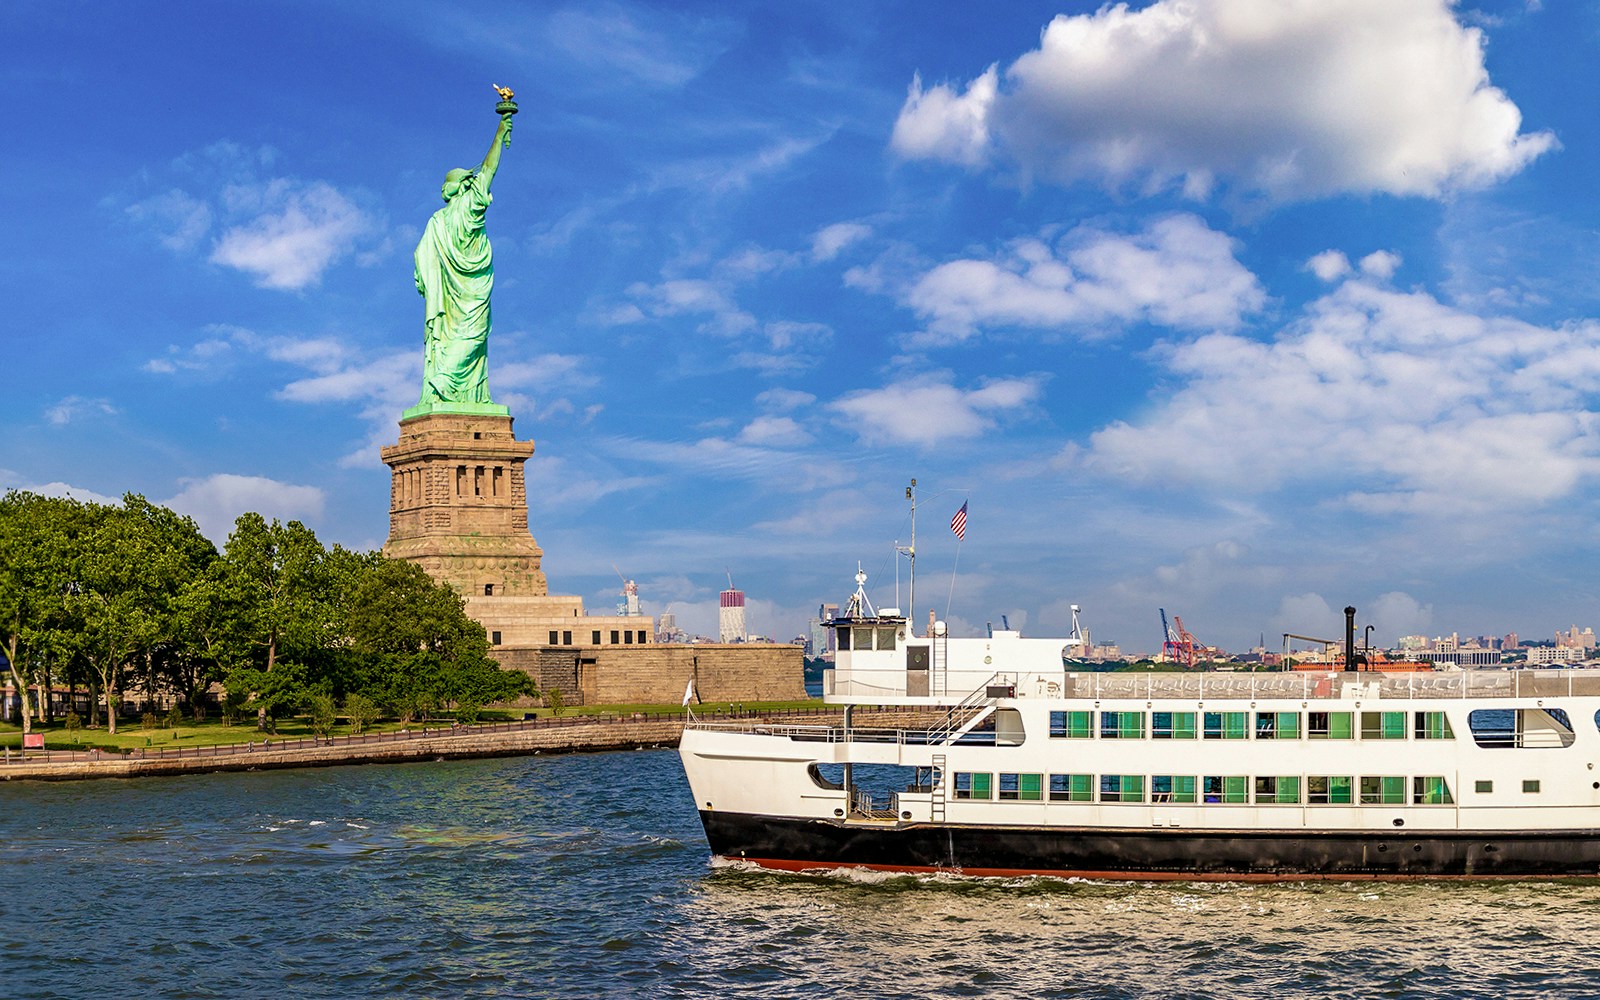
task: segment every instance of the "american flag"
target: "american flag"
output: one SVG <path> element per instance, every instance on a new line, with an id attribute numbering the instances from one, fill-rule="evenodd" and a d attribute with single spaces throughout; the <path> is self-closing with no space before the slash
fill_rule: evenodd
<path id="1" fill-rule="evenodd" d="M 952 519 L 950 525 L 952 531 L 959 540 L 964 540 L 964 535 L 967 518 L 967 511 L 968 507 L 965 501 L 962 506 Z"/>

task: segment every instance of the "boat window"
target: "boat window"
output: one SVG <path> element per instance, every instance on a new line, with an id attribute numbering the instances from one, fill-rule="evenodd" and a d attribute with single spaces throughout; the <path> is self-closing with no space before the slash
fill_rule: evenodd
<path id="1" fill-rule="evenodd" d="M 1012 708 L 999 708 L 994 713 L 992 720 L 996 745 L 1005 746 L 1020 746 L 1026 741 L 1021 712 Z"/>
<path id="2" fill-rule="evenodd" d="M 1244 739 L 1247 735 L 1247 712 L 1211 712 L 1204 712 L 1204 739 Z"/>
<path id="3" fill-rule="evenodd" d="M 1152 737 L 1158 739 L 1196 739 L 1196 716 L 1194 712 L 1153 712 L 1151 715 Z"/>
<path id="4" fill-rule="evenodd" d="M 1300 734 L 1300 716 L 1298 712 L 1258 712 L 1256 718 L 1256 739 L 1298 739 Z"/>
<path id="5" fill-rule="evenodd" d="M 1454 801 L 1445 778 L 1441 776 L 1420 776 L 1413 778 L 1413 804 L 1431 805 L 1450 804 Z"/>
<path id="6" fill-rule="evenodd" d="M 1336 711 L 1334 712 L 1309 712 L 1307 717 L 1308 725 L 1308 738 L 1313 739 L 1353 739 L 1353 713 L 1346 711 Z"/>
<path id="7" fill-rule="evenodd" d="M 1158 803 L 1196 803 L 1196 780 L 1194 776 L 1155 775 L 1151 780 L 1152 801 Z"/>
<path id="8" fill-rule="evenodd" d="M 877 648 L 879 650 L 894 650 L 896 646 L 896 627 L 891 626 L 876 628 Z"/>
<path id="9" fill-rule="evenodd" d="M 827 790 L 843 790 L 842 776 L 843 764 L 826 764 L 812 763 L 807 767 L 807 772 L 813 783 L 820 788 Z M 822 771 L 825 766 L 827 772 Z"/>
<path id="10" fill-rule="evenodd" d="M 1414 735 L 1416 739 L 1454 739 L 1454 734 L 1445 712 L 1437 712 L 1417 711 L 1415 715 Z"/>
<path id="11" fill-rule="evenodd" d="M 1209 803 L 1247 803 L 1248 779 L 1242 776 L 1205 776 L 1202 782 L 1204 802 Z"/>
<path id="12" fill-rule="evenodd" d="M 1050 738 L 1087 739 L 1092 735 L 1091 724 L 1091 713 L 1087 711 L 1050 711 Z"/>
<path id="13" fill-rule="evenodd" d="M 835 629 L 837 645 L 837 650 L 849 651 L 851 648 L 851 629 L 844 627 L 840 627 Z"/>
<path id="14" fill-rule="evenodd" d="M 1524 793 L 1538 793 L 1540 790 L 1540 779 L 1525 779 L 1522 783 L 1522 789 Z"/>
<path id="15" fill-rule="evenodd" d="M 991 775 L 987 773 L 961 772 L 955 772 L 955 798 L 964 799 L 986 800 L 991 798 Z"/>
<path id="16" fill-rule="evenodd" d="M 1298 804 L 1300 800 L 1300 778 L 1296 776 L 1269 776 L 1255 778 L 1255 801 L 1259 804 Z"/>
<path id="17" fill-rule="evenodd" d="M 1477 780 L 1475 783 L 1475 793 L 1480 794 L 1489 794 L 1493 792 L 1493 780 Z"/>
<path id="18" fill-rule="evenodd" d="M 854 628 L 854 642 L 856 651 L 868 651 L 874 649 L 873 640 L 874 629 L 870 626 Z"/>
<path id="19" fill-rule="evenodd" d="M 1088 774 L 1050 774 L 1049 779 L 1049 797 L 1051 801 L 1063 801 L 1084 802 L 1092 800 L 1092 776 Z"/>
<path id="20" fill-rule="evenodd" d="M 1359 780 L 1360 802 L 1364 804 L 1403 804 L 1405 800 L 1405 781 L 1404 777 L 1382 776 L 1364 776 Z"/>
<path id="21" fill-rule="evenodd" d="M 1402 740 L 1406 738 L 1406 719 L 1404 711 L 1383 711 L 1369 712 L 1365 711 L 1360 714 L 1361 726 L 1361 739 L 1366 740 Z"/>
<path id="22" fill-rule="evenodd" d="M 1469 727 L 1478 746 L 1489 748 L 1562 748 L 1571 746 L 1576 738 L 1566 714 L 1562 709 L 1521 708 L 1517 709 L 1477 709 L 1468 713 Z"/>
<path id="23" fill-rule="evenodd" d="M 1041 774 L 1019 773 L 1000 773 L 999 778 L 999 799 L 1014 801 L 1040 801 L 1042 797 L 1041 792 L 1042 778 Z"/>
<path id="24" fill-rule="evenodd" d="M 1142 739 L 1144 734 L 1144 713 L 1133 711 L 1102 711 L 1100 733 L 1101 739 Z"/>
<path id="25" fill-rule="evenodd" d="M 1100 779 L 1100 802 L 1144 802 L 1144 777 L 1140 775 L 1102 775 Z"/>
<path id="26" fill-rule="evenodd" d="M 1353 779 L 1348 776 L 1308 776 L 1307 781 L 1307 800 L 1309 804 L 1353 804 Z"/>

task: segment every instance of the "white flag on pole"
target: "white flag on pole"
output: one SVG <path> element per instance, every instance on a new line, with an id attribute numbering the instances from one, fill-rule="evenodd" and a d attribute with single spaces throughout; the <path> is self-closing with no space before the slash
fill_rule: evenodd
<path id="1" fill-rule="evenodd" d="M 694 695 L 694 681 L 692 676 L 687 683 L 682 702 L 682 706 L 688 706 Z"/>

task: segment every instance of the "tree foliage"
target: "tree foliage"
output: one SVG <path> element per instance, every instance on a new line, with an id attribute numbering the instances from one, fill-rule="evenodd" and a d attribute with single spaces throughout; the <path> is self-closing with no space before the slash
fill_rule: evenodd
<path id="1" fill-rule="evenodd" d="M 339 699 L 369 726 L 380 705 L 403 718 L 423 718 L 451 706 L 473 713 L 479 706 L 533 692 L 527 676 L 497 667 L 482 626 L 467 616 L 462 598 L 411 563 L 323 545 L 304 524 L 241 515 L 220 554 L 190 520 L 131 493 L 117 506 L 9 492 L 0 501 L 0 642 L 16 687 L 86 682 L 114 731 L 119 700 L 130 687 L 146 700 L 176 699 L 200 716 L 209 702 L 231 719 L 252 711 L 259 727 L 270 731 L 281 716 L 310 709 L 325 728 Z M 41 715 L 41 707 L 25 701 L 24 724 Z"/>

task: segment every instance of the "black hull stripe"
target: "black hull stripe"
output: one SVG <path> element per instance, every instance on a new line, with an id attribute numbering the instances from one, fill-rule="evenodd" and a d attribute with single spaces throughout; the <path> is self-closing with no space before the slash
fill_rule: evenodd
<path id="1" fill-rule="evenodd" d="M 854 868 L 905 873 L 954 873 L 987 877 L 1045 876 L 1148 880 L 1249 880 L 1600 877 L 1600 831 L 1417 832 L 1353 831 L 1329 832 L 1069 829 L 981 827 L 948 824 L 852 825 L 840 822 L 701 811 L 712 854 L 784 871 Z"/>

